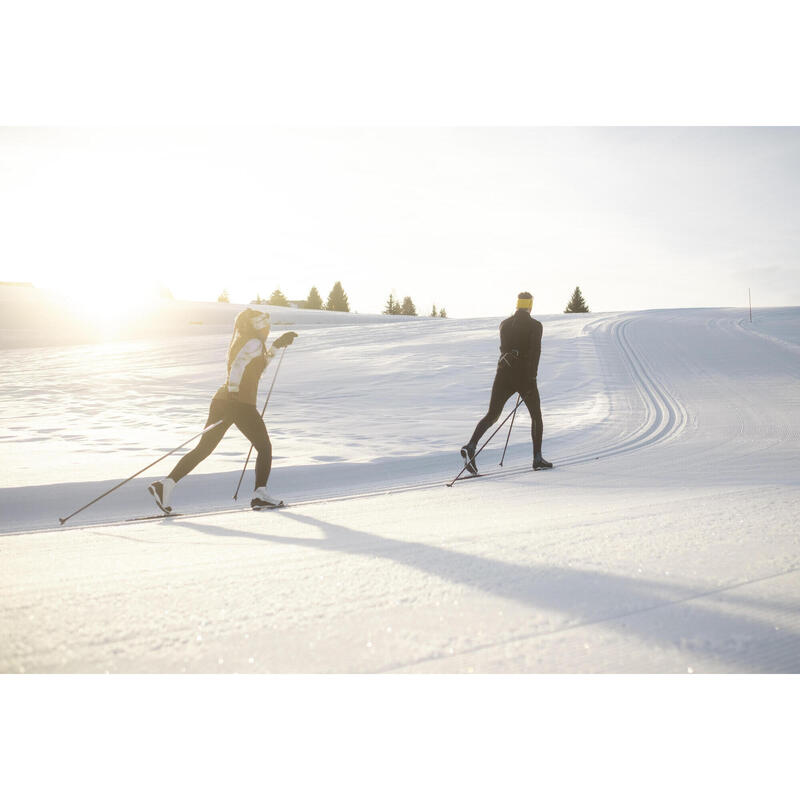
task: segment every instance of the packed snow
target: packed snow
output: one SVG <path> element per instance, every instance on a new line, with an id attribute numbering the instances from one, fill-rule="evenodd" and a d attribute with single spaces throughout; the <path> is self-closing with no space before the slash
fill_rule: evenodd
<path id="1" fill-rule="evenodd" d="M 539 377 L 544 423 L 544 454 L 556 467 L 547 473 L 531 471 L 530 419 L 523 406 L 517 414 L 502 468 L 507 423 L 477 458 L 485 477 L 448 484 L 464 466 L 458 453 L 487 407 L 498 351 L 498 319 L 397 318 L 273 308 L 273 335 L 292 328 L 301 335 L 261 378 L 259 405 L 276 379 L 265 417 L 275 451 L 269 490 L 289 506 L 272 512 L 251 512 L 252 459 L 236 502 L 232 498 L 250 445 L 233 427 L 215 453 L 175 488 L 173 518 L 135 519 L 159 514 L 145 486 L 168 473 L 181 453 L 175 453 L 61 525 L 62 519 L 202 430 L 211 396 L 222 381 L 235 305 L 164 303 L 144 321 L 108 332 L 39 302 L 0 324 L 2 375 L 0 451 L 0 670 L 4 672 L 531 673 L 797 672 L 800 668 L 800 535 L 797 522 L 800 475 L 800 308 L 737 309 L 713 308 L 538 316 L 545 327 Z M 24 291 L 16 290 L 4 309 L 21 308 Z"/>

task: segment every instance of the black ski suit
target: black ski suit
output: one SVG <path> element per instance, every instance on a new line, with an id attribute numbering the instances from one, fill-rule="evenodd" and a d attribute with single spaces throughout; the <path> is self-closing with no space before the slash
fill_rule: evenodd
<path id="1" fill-rule="evenodd" d="M 533 444 L 534 456 L 541 455 L 542 443 L 542 419 L 537 380 L 543 326 L 524 309 L 518 309 L 514 315 L 504 320 L 500 326 L 500 357 L 491 393 L 489 410 L 477 425 L 469 444 L 474 448 L 489 427 L 497 421 L 508 399 L 517 392 L 521 395 L 530 413 L 531 419 L 531 435 Z"/>

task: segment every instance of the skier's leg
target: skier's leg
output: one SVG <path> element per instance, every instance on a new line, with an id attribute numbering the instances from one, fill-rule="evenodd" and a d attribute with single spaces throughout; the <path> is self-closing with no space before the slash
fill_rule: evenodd
<path id="1" fill-rule="evenodd" d="M 149 492 L 160 509 L 166 513 L 171 513 L 170 497 L 177 482 L 192 470 L 216 448 L 231 422 L 221 424 L 203 434 L 195 448 L 181 458 L 167 477 L 153 482 L 148 487 Z M 226 402 L 214 399 L 211 404 L 205 427 L 207 428 L 217 422 L 224 419 L 226 411 Z"/>
<path id="2" fill-rule="evenodd" d="M 543 427 L 541 410 L 540 397 L 537 385 L 535 381 L 522 395 L 531 416 L 531 434 L 533 445 L 533 452 L 534 456 L 533 465 L 534 469 L 548 468 L 553 467 L 551 463 L 543 459 L 542 452 Z"/>
<path id="3" fill-rule="evenodd" d="M 537 384 L 535 382 L 521 393 L 531 416 L 531 435 L 533 446 L 534 455 L 541 453 L 542 441 L 542 419 L 540 401 L 540 397 Z"/>
<path id="4" fill-rule="evenodd" d="M 237 410 L 234 416 L 234 422 L 238 428 L 249 440 L 258 453 L 255 466 L 255 488 L 265 487 L 267 483 L 271 469 L 272 457 L 272 451 L 271 442 L 263 419 L 254 406 L 241 405 Z"/>
<path id="5" fill-rule="evenodd" d="M 475 457 L 477 443 L 490 426 L 496 422 L 500 415 L 506 402 L 514 391 L 512 383 L 506 375 L 504 370 L 498 370 L 493 383 L 488 412 L 478 423 L 469 442 L 461 448 L 460 453 L 464 461 L 466 469 L 475 476 L 479 473 Z"/>
<path id="6" fill-rule="evenodd" d="M 270 496 L 267 492 L 266 485 L 271 470 L 272 456 L 272 448 L 268 433 L 263 419 L 254 406 L 243 406 L 238 409 L 234 419 L 234 423 L 250 441 L 257 452 L 255 471 L 255 491 L 251 501 L 251 507 L 256 510 L 283 506 L 283 501 Z"/>
<path id="7" fill-rule="evenodd" d="M 511 381 L 505 376 L 505 371 L 502 369 L 497 372 L 492 388 L 489 408 L 485 416 L 479 421 L 467 446 L 474 449 L 482 436 L 499 418 L 507 401 L 515 391 Z"/>
<path id="8" fill-rule="evenodd" d="M 170 473 L 168 478 L 177 483 L 214 451 L 233 421 L 229 420 L 206 432 L 201 438 L 193 450 L 183 456 Z M 210 425 L 224 418 L 227 410 L 227 401 L 214 399 L 211 404 L 205 427 Z"/>

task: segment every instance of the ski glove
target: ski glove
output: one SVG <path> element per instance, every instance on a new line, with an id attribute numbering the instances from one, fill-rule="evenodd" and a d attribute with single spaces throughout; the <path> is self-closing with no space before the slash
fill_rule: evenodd
<path id="1" fill-rule="evenodd" d="M 285 347 L 291 344 L 298 334 L 292 331 L 289 331 L 284 333 L 279 337 L 272 343 L 272 348 L 276 349 Z"/>

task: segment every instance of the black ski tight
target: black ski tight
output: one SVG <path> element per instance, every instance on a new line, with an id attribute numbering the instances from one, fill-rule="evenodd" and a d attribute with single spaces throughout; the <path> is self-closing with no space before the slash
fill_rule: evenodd
<path id="1" fill-rule="evenodd" d="M 271 444 L 264 421 L 258 412 L 255 406 L 215 397 L 212 401 L 205 427 L 213 424 L 220 420 L 224 420 L 221 424 L 205 433 L 193 450 L 183 456 L 168 477 L 177 482 L 191 471 L 201 462 L 212 453 L 233 423 L 246 436 L 258 453 L 255 466 L 255 488 L 266 486 L 271 468 L 272 456 Z"/>
<path id="2" fill-rule="evenodd" d="M 471 446 L 476 447 L 480 439 L 484 434 L 499 418 L 508 399 L 517 392 L 522 396 L 531 416 L 531 434 L 533 445 L 534 455 L 541 454 L 543 428 L 539 394 L 536 382 L 526 388 L 523 380 L 512 367 L 501 366 L 498 370 L 493 384 L 488 412 L 478 423 L 470 441 Z"/>

